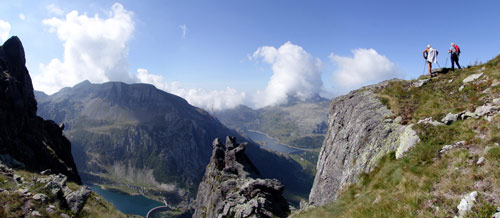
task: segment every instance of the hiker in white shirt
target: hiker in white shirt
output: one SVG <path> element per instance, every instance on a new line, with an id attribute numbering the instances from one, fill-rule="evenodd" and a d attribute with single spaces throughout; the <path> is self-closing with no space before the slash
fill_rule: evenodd
<path id="1" fill-rule="evenodd" d="M 423 52 L 423 56 L 425 60 L 426 58 L 427 65 L 428 63 L 429 74 L 431 74 L 432 64 L 433 63 L 437 63 L 437 57 L 439 52 L 434 48 L 431 47 L 431 45 L 427 45 L 427 47 Z"/>

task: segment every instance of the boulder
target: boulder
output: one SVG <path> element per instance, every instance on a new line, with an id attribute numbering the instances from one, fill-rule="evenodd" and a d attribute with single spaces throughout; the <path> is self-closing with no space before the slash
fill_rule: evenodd
<path id="1" fill-rule="evenodd" d="M 84 207 L 87 200 L 91 193 L 91 189 L 86 186 L 82 186 L 79 190 L 65 194 L 64 199 L 65 197 L 66 202 L 69 207 L 75 214 L 79 214 L 79 213 L 83 208 Z"/>
<path id="2" fill-rule="evenodd" d="M 485 158 L 484 157 L 480 157 L 476 163 L 478 165 L 482 165 L 484 162 Z"/>
<path id="3" fill-rule="evenodd" d="M 418 80 L 412 83 L 413 88 L 414 87 L 418 87 L 417 88 L 422 86 L 429 82 L 431 80 L 429 79 L 421 79 L 423 80 Z"/>
<path id="4" fill-rule="evenodd" d="M 476 73 L 478 74 L 473 74 L 465 78 L 463 81 L 464 85 L 466 83 L 472 82 L 476 80 L 482 76 L 484 74 L 482 73 Z"/>
<path id="5" fill-rule="evenodd" d="M 53 174 L 48 177 L 50 178 L 43 179 L 39 179 L 38 182 L 45 183 L 46 183 L 45 188 L 49 189 L 52 193 L 53 194 L 62 194 L 63 191 L 66 186 L 67 177 L 65 175 L 61 174 L 55 175 Z"/>
<path id="6" fill-rule="evenodd" d="M 457 121 L 457 120 L 459 116 L 459 114 L 448 113 L 441 121 L 442 122 L 447 125 L 451 124 L 453 122 Z"/>
<path id="7" fill-rule="evenodd" d="M 460 203 L 457 207 L 459 215 L 460 218 L 463 217 L 471 210 L 475 203 L 477 195 L 478 195 L 477 191 L 474 191 L 468 194 L 463 197 Z"/>
<path id="8" fill-rule="evenodd" d="M 47 170 L 44 170 L 39 174 L 44 175 L 50 175 L 51 174 L 51 170 L 49 169 L 45 169 Z"/>
<path id="9" fill-rule="evenodd" d="M 420 124 L 422 123 L 426 124 L 429 124 L 434 126 L 438 126 L 445 125 L 445 124 L 438 121 L 432 119 L 432 117 L 429 117 L 422 120 L 420 120 L 416 123 Z"/>
<path id="10" fill-rule="evenodd" d="M 32 211 L 31 214 L 31 216 L 36 217 L 41 217 L 42 216 L 39 212 L 35 210 L 36 211 Z"/>
<path id="11" fill-rule="evenodd" d="M 485 116 L 486 115 L 490 115 L 499 111 L 500 110 L 500 106 L 486 105 L 481 106 L 477 107 L 474 113 L 476 118 Z"/>
<path id="12" fill-rule="evenodd" d="M 447 145 L 443 146 L 441 150 L 440 149 L 440 153 L 444 153 L 455 148 L 461 146 L 463 146 L 467 143 L 464 141 L 459 141 L 453 144 L 449 145 Z"/>
<path id="13" fill-rule="evenodd" d="M 47 195 L 40 193 L 35 194 L 32 198 L 35 200 L 38 200 L 44 202 L 46 202 L 48 198 Z"/>

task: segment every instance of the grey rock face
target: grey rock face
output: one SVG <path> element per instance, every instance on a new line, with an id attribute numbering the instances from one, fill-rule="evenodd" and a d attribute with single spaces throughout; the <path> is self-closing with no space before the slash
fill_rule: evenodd
<path id="1" fill-rule="evenodd" d="M 421 141 L 417 134 L 412 128 L 413 124 L 405 127 L 399 138 L 400 140 L 400 144 L 396 150 L 396 159 L 402 158 L 404 154 L 417 144 L 417 143 Z"/>
<path id="2" fill-rule="evenodd" d="M 257 170 L 245 154 L 247 143 L 237 144 L 234 137 L 227 137 L 225 149 L 219 139 L 215 139 L 213 143 L 213 152 L 210 162 L 207 167 L 202 181 L 198 189 L 194 217 L 218 217 L 222 218 L 227 217 L 287 217 L 290 212 L 288 203 L 282 195 L 284 187 L 277 179 L 255 179 L 251 177 L 259 174 Z"/>
<path id="3" fill-rule="evenodd" d="M 385 82 L 381 84 L 364 88 L 336 98 L 332 100 L 328 123 L 329 128 L 320 153 L 317 165 L 317 172 L 313 186 L 309 198 L 309 203 L 313 205 L 322 205 L 336 199 L 340 190 L 348 184 L 357 182 L 359 175 L 364 172 L 369 172 L 373 169 L 380 158 L 389 152 L 397 149 L 403 144 L 402 141 L 407 141 L 403 135 L 406 127 L 396 123 L 383 122 L 386 118 L 392 116 L 392 112 L 388 109 L 378 100 L 373 91 L 377 87 L 384 86 Z"/>

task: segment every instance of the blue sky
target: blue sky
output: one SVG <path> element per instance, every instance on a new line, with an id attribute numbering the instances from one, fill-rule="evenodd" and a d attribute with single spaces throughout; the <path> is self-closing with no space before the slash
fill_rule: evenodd
<path id="1" fill-rule="evenodd" d="M 424 61 L 420 54 L 427 44 L 431 44 L 441 52 L 438 60 L 440 65 L 445 66 L 449 42 L 454 42 L 460 46 L 463 52 L 460 61 L 462 65 L 472 64 L 476 61 L 484 62 L 496 56 L 500 50 L 500 2 L 495 0 L 483 1 L 456 0 L 452 1 L 307 1 L 266 0 L 246 1 L 241 0 L 207 1 L 51 1 L 47 0 L 37 1 L 18 0 L 5 3 L 0 9 L 0 19 L 10 24 L 9 35 L 18 35 L 23 42 L 27 54 L 28 68 L 32 75 L 35 87 L 50 93 L 64 86 L 73 85 L 79 80 L 89 79 L 93 82 L 104 82 L 110 80 L 121 80 L 127 82 L 149 82 L 165 90 L 184 97 L 192 104 L 209 109 L 227 108 L 242 103 L 257 107 L 283 102 L 286 95 L 297 95 L 305 98 L 317 93 L 329 98 L 358 87 L 396 76 L 408 79 L 415 78 L 423 73 Z M 85 22 L 86 18 L 100 17 L 95 22 L 117 19 L 125 26 L 116 30 L 118 39 L 110 39 L 104 44 L 96 43 L 99 38 L 116 32 L 106 32 L 108 28 L 94 30 L 92 20 L 85 27 L 88 34 L 75 40 L 63 37 L 69 31 L 68 37 L 78 36 L 79 29 L 68 21 L 67 14 L 73 10 L 77 11 L 75 22 Z M 85 52 L 89 48 L 88 60 L 77 55 Z M 53 78 L 61 78 L 66 81 L 52 82 Z M 104 31 L 95 37 L 92 32 Z M 267 99 L 265 104 L 258 104 L 263 99 Z"/>

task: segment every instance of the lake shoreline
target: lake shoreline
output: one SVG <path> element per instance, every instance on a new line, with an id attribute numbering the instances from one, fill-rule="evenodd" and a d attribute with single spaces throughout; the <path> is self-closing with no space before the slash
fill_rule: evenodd
<path id="1" fill-rule="evenodd" d="M 100 195 L 103 199 L 112 204 L 115 208 L 123 213 L 142 216 L 146 216 L 147 212 L 153 208 L 159 206 L 164 206 L 163 202 L 151 199 L 145 196 L 140 194 L 132 195 L 119 189 L 105 187 L 101 184 L 86 183 L 86 186 L 91 187 L 92 191 Z"/>
<path id="2" fill-rule="evenodd" d="M 286 147 L 295 149 L 303 151 L 314 151 L 314 149 L 309 149 L 297 147 L 287 144 L 283 143 L 278 139 L 273 137 L 266 133 L 256 130 L 251 130 L 247 129 L 246 131 L 259 133 L 264 135 L 270 139 L 271 139 L 282 145 Z M 252 140 L 256 141 L 253 139 L 252 139 Z M 291 154 L 295 152 L 290 153 Z M 261 146 L 264 147 L 266 146 Z M 250 137 L 249 135 L 248 137 Z"/>

